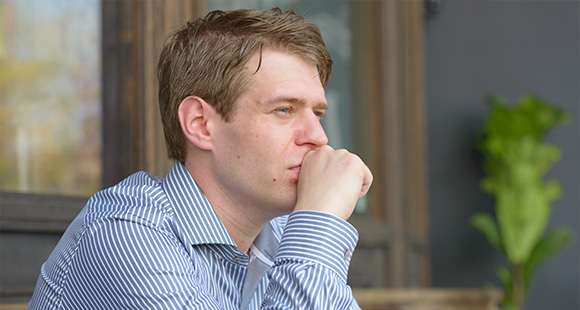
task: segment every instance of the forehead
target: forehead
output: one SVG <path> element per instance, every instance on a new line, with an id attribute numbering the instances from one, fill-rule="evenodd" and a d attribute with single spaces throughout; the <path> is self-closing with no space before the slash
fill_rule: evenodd
<path id="1" fill-rule="evenodd" d="M 320 79 L 320 74 L 317 62 L 311 58 L 307 56 L 294 51 L 287 50 L 283 48 L 273 47 L 266 46 L 266 47 L 256 49 L 247 59 L 247 62 L 244 69 L 248 70 L 252 74 L 257 73 L 262 67 L 265 62 L 265 59 L 269 59 L 271 63 L 271 61 L 277 61 L 284 58 L 289 59 L 295 59 L 308 65 L 316 68 L 316 76 Z"/>
<path id="2" fill-rule="evenodd" d="M 264 49 L 261 53 L 257 52 L 251 56 L 244 69 L 248 84 L 247 87 L 249 92 L 259 92 L 263 99 L 280 98 L 285 97 L 305 101 L 321 101 L 326 102 L 323 88 L 316 65 L 304 57 L 286 52 L 268 49 Z"/>

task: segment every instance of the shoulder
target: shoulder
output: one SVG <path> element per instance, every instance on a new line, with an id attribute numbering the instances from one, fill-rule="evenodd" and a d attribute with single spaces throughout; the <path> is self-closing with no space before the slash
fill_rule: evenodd
<path id="1" fill-rule="evenodd" d="M 163 179 L 145 172 L 137 172 L 122 181 L 116 185 L 103 190 L 95 194 L 88 202 L 84 211 L 85 223 L 89 225 L 95 221 L 101 220 L 105 218 L 123 220 L 133 222 L 147 226 L 158 226 L 174 215 L 169 205 L 166 195 L 163 190 L 162 185 Z"/>

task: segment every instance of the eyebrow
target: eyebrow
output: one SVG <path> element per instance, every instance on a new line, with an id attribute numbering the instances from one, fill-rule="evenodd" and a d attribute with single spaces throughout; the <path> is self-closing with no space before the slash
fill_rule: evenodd
<path id="1" fill-rule="evenodd" d="M 264 102 L 267 105 L 272 105 L 281 102 L 286 102 L 290 103 L 295 104 L 305 105 L 305 101 L 301 99 L 293 97 L 283 96 L 279 96 L 281 97 L 276 97 L 269 99 Z M 328 110 L 329 104 L 325 101 L 321 102 L 319 102 L 313 105 L 313 108 L 316 109 Z"/>

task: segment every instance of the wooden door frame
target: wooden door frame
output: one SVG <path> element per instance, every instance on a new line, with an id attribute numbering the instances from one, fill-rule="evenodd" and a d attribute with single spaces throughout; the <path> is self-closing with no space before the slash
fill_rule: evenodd
<path id="1" fill-rule="evenodd" d="M 353 75 L 358 82 L 354 86 L 354 102 L 360 101 L 369 103 L 364 112 L 357 114 L 355 130 L 362 139 L 375 179 L 369 199 L 371 211 L 368 217 L 355 217 L 351 221 L 360 232 L 359 246 L 370 248 L 382 248 L 386 254 L 382 266 L 376 270 L 384 272 L 377 277 L 384 277 L 385 281 L 376 281 L 383 287 L 426 287 L 430 285 L 430 267 L 427 196 L 427 141 L 425 120 L 424 65 L 423 31 L 424 27 L 423 1 L 378 1 L 353 1 L 353 24 L 361 27 L 354 36 L 353 49 L 355 54 Z"/>

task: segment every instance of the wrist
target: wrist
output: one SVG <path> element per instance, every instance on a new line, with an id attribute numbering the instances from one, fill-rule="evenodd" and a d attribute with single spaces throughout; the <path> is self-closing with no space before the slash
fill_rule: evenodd
<path id="1" fill-rule="evenodd" d="M 321 264 L 332 270 L 342 278 L 346 283 L 346 278 L 350 261 L 358 240 L 358 232 L 351 224 L 336 216 L 328 213 L 309 210 L 296 211 L 289 215 L 288 219 L 276 258 L 276 264 L 282 264 L 288 261 L 308 261 Z"/>

